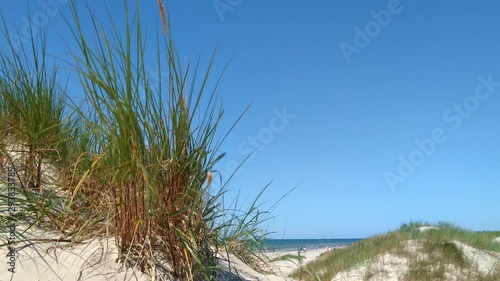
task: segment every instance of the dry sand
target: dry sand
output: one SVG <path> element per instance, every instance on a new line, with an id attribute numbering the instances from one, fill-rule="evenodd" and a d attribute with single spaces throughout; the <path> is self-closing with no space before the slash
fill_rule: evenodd
<path id="1" fill-rule="evenodd" d="M 273 263 L 275 265 L 278 275 L 282 276 L 286 276 L 290 275 L 293 271 L 297 270 L 298 266 L 297 261 L 293 261 L 287 260 L 289 261 L 277 261 Z M 310 262 L 318 258 L 322 254 L 329 250 L 325 248 L 323 249 L 313 249 L 300 253 L 304 258 L 304 263 Z M 283 252 L 270 253 L 268 254 L 269 258 L 274 259 L 278 258 L 279 256 L 290 255 L 298 255 L 297 251 L 287 251 Z"/>
<path id="2" fill-rule="evenodd" d="M 96 240 L 87 243 L 76 245 L 69 247 L 64 247 L 64 243 L 58 243 L 62 247 L 55 248 L 55 243 L 35 241 L 31 243 L 20 243 L 16 245 L 17 250 L 15 264 L 8 264 L 11 258 L 6 256 L 10 252 L 5 246 L 0 249 L 0 256 L 2 260 L 0 263 L 0 280 L 39 281 L 76 280 L 86 280 L 90 281 L 107 280 L 129 280 L 146 281 L 147 279 L 144 275 L 139 272 L 130 269 L 126 270 L 122 269 L 119 262 L 117 262 L 118 254 L 113 242 L 107 239 Z M 14 273 L 8 271 L 14 266 Z"/>
<path id="3" fill-rule="evenodd" d="M 73 246 L 68 243 L 59 243 L 57 248 L 55 242 L 38 241 L 34 239 L 56 238 L 54 234 L 37 232 L 33 234 L 32 243 L 17 243 L 15 264 L 8 264 L 10 257 L 8 258 L 9 250 L 6 246 L 0 247 L 0 281 L 46 281 L 69 280 L 94 281 L 109 280 L 121 280 L 148 281 L 147 276 L 134 269 L 124 269 L 118 261 L 118 252 L 112 239 L 97 239 Z M 230 256 L 231 264 L 220 258 L 221 269 L 218 275 L 218 281 L 261 281 L 288 281 L 293 279 L 286 277 L 299 267 L 292 261 L 280 261 L 271 264 L 275 274 L 262 274 L 249 267 L 234 256 Z M 327 249 L 309 250 L 303 253 L 306 262 L 313 260 Z M 288 254 L 298 254 L 294 252 L 276 252 L 268 255 L 271 259 Z M 0 244 L 6 243 L 4 235 L 0 239 Z M 14 266 L 15 274 L 9 271 Z"/>

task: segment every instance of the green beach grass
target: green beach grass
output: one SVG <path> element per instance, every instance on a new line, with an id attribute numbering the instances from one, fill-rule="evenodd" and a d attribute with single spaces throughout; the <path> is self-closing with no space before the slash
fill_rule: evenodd
<path id="1" fill-rule="evenodd" d="M 87 9 L 89 17 L 83 19 L 75 1 L 70 1 L 71 14 L 63 15 L 79 48 L 68 50 L 74 60 L 64 61 L 79 78 L 85 96 L 83 102 L 77 103 L 70 98 L 71 91 L 60 84 L 57 68 L 47 65 L 46 33 L 32 39 L 28 47 L 17 52 L 6 35 L 7 49 L 0 52 L 0 122 L 0 156 L 7 167 L 14 167 L 20 187 L 16 199 L 19 206 L 14 217 L 1 217 L 0 225 L 5 226 L 11 221 L 57 231 L 63 239 L 74 242 L 106 235 L 113 235 L 123 263 L 137 267 L 153 279 L 158 275 L 167 275 L 184 280 L 214 280 L 217 273 L 217 257 L 228 252 L 251 264 L 261 262 L 262 239 L 266 237 L 263 224 L 270 219 L 270 212 L 260 210 L 258 201 L 263 191 L 244 209 L 236 200 L 228 206 L 223 204 L 229 179 L 217 190 L 211 190 L 211 182 L 216 175 L 215 166 L 224 156 L 220 146 L 236 123 L 223 134 L 218 131 L 223 109 L 216 91 L 222 75 L 215 77 L 215 88 L 208 89 L 215 52 L 204 69 L 199 61 L 183 66 L 178 56 L 163 6 L 159 0 L 164 32 L 157 31 L 155 44 L 147 44 L 141 23 L 139 1 L 124 7 L 126 18 L 124 22 L 114 22 L 111 16 L 107 19 L 114 29 L 104 32 L 103 21 Z M 150 75 L 145 57 L 146 49 L 156 54 L 156 67 L 168 70 L 168 81 Z M 5 192 L 1 192 L 0 205 L 7 206 L 9 199 Z M 91 32 L 83 31 L 83 20 L 92 23 Z M 4 31 L 7 26 L 2 16 Z"/>

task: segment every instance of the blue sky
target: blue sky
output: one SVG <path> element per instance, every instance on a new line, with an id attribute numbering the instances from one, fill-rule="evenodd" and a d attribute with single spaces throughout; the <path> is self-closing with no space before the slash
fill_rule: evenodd
<path id="1" fill-rule="evenodd" d="M 497 31 L 500 21 L 497 13 L 500 3 L 493 1 L 326 1 L 242 1 L 169 1 L 174 38 L 180 53 L 187 60 L 201 56 L 205 63 L 214 49 L 219 44 L 215 73 L 220 72 L 231 56 L 235 55 L 219 87 L 226 113 L 223 128 L 227 128 L 251 102 L 250 110 L 229 137 L 222 150 L 228 154 L 218 167 L 226 178 L 231 169 L 246 158 L 254 143 L 262 145 L 233 179 L 230 188 L 252 198 L 269 182 L 274 181 L 263 197 L 265 208 L 296 185 L 301 184 L 281 202 L 274 212 L 275 218 L 269 227 L 275 237 L 298 238 L 340 238 L 365 237 L 393 229 L 410 220 L 447 221 L 474 230 L 500 230 L 500 194 L 500 35 Z M 50 34 L 49 53 L 56 57 L 65 57 L 67 50 L 61 40 L 66 40 L 70 48 L 74 47 L 60 13 L 47 13 L 41 25 L 48 27 Z M 26 1 L 6 1 L 1 8 L 12 34 L 16 32 L 11 23 L 22 29 L 29 14 Z M 153 33 L 159 21 L 156 0 L 142 0 L 143 24 Z M 123 20 L 123 1 L 108 0 L 115 21 Z M 103 1 L 86 0 L 101 18 L 106 19 Z M 43 1 L 30 1 L 31 17 L 45 10 Z M 60 3 L 63 14 L 69 11 L 65 0 L 53 0 Z"/>

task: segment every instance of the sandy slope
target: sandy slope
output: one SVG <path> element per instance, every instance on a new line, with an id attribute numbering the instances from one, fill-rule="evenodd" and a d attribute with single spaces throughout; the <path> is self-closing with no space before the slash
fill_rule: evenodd
<path id="1" fill-rule="evenodd" d="M 0 281 L 12 280 L 17 281 L 46 281 L 69 280 L 95 281 L 108 280 L 125 280 L 144 281 L 148 280 L 144 274 L 132 269 L 123 269 L 117 260 L 118 252 L 112 239 L 96 239 L 80 244 L 71 246 L 67 243 L 59 243 L 57 248 L 54 242 L 39 241 L 34 239 L 56 238 L 55 234 L 37 232 L 31 234 L 33 243 L 16 243 L 17 250 L 15 264 L 9 264 L 9 250 L 6 246 L 0 247 Z M 293 262 L 281 261 L 274 264 L 276 274 L 264 275 L 257 272 L 233 256 L 231 256 L 231 265 L 221 259 L 220 264 L 223 268 L 219 271 L 218 280 L 223 281 L 252 280 L 281 281 L 293 280 L 286 276 L 298 267 Z M 311 250 L 304 253 L 306 261 L 310 261 L 314 259 L 326 250 Z M 279 255 L 288 253 L 273 253 L 270 258 L 274 258 Z M 0 245 L 6 241 L 2 234 Z M 15 273 L 10 272 L 13 265 Z"/>
<path id="2" fill-rule="evenodd" d="M 0 262 L 0 280 L 11 280 L 28 281 L 32 280 L 41 281 L 74 280 L 96 281 L 101 280 L 132 280 L 143 281 L 148 279 L 142 274 L 132 270 L 122 270 L 120 264 L 116 262 L 118 255 L 113 243 L 107 243 L 107 240 L 96 240 L 87 243 L 64 248 L 54 248 L 55 243 L 51 243 L 35 241 L 31 244 L 25 243 L 16 245 L 18 249 L 15 265 L 15 274 L 8 271 L 14 264 L 7 264 L 7 258 L 8 250 L 5 246 L 0 249 L 0 257 L 5 260 Z M 65 244 L 59 243 L 59 247 Z"/>
<path id="3" fill-rule="evenodd" d="M 347 271 L 338 273 L 331 281 L 362 281 L 367 280 L 367 276 L 370 276 L 369 281 L 394 281 L 403 280 L 405 275 L 409 271 L 410 261 L 407 257 L 392 253 L 385 253 L 370 261 L 364 263 Z M 445 275 L 447 280 L 464 280 L 459 278 L 465 274 L 469 274 L 471 270 L 480 274 L 485 275 L 493 271 L 498 266 L 500 266 L 500 253 L 496 253 L 477 249 L 461 242 L 457 241 L 450 241 L 460 249 L 464 257 L 472 263 L 473 269 L 464 272 L 450 264 L 445 265 L 446 270 Z M 421 252 L 419 240 L 409 240 L 405 241 L 404 250 L 409 256 L 415 257 L 419 260 L 425 260 L 429 259 L 428 255 Z"/>
<path id="4" fill-rule="evenodd" d="M 500 253 L 485 251 L 476 249 L 468 245 L 458 241 L 452 241 L 462 252 L 467 259 L 473 263 L 482 274 L 487 274 L 494 268 L 500 265 Z"/>

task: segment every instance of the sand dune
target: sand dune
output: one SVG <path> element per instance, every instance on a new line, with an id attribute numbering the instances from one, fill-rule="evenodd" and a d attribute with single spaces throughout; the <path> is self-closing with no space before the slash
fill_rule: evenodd
<path id="1" fill-rule="evenodd" d="M 27 281 L 45 281 L 68 280 L 95 281 L 116 280 L 139 281 L 145 281 L 149 280 L 146 275 L 133 268 L 124 268 L 118 260 L 119 255 L 112 239 L 99 238 L 75 245 L 64 242 L 49 241 L 56 238 L 54 233 L 45 233 L 40 230 L 36 230 L 30 233 L 31 242 L 20 242 L 16 244 L 15 264 L 9 264 L 9 250 L 6 245 L 0 249 L 0 255 L 5 260 L 0 263 L 0 280 Z M 234 256 L 230 255 L 231 264 L 221 257 L 220 262 L 221 268 L 218 275 L 218 281 L 251 281 L 255 280 L 282 281 L 293 280 L 288 275 L 298 268 L 296 263 L 289 261 L 274 262 L 269 265 L 275 274 L 261 274 L 244 263 Z M 315 259 L 327 249 L 310 250 L 303 253 L 306 262 Z M 287 254 L 298 254 L 294 252 L 277 252 L 270 254 L 270 259 Z M 162 280 L 170 280 L 166 278 Z"/>

